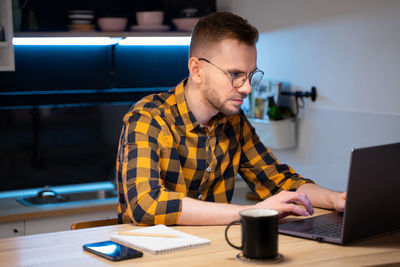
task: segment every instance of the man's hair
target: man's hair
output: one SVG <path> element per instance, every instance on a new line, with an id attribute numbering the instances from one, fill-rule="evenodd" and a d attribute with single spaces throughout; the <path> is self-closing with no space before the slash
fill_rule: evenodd
<path id="1" fill-rule="evenodd" d="M 228 12 L 217 12 L 201 18 L 193 30 L 191 40 L 189 56 L 192 57 L 194 52 L 200 47 L 211 44 L 215 44 L 225 39 L 234 39 L 249 45 L 255 45 L 258 40 L 258 30 L 253 26 L 249 24 L 246 20 L 239 16 Z"/>

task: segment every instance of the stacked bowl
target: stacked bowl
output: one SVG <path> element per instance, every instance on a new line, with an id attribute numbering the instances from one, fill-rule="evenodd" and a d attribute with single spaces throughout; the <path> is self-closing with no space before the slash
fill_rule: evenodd
<path id="1" fill-rule="evenodd" d="M 71 32 L 72 31 L 94 31 L 94 26 L 93 22 L 94 16 L 94 11 L 92 10 L 71 10 L 69 11 L 68 12 L 68 16 L 70 24 L 68 26 Z"/>
<path id="2" fill-rule="evenodd" d="M 128 19 L 125 17 L 115 17 L 109 16 L 111 17 L 101 17 L 97 19 L 97 23 L 99 28 L 101 31 L 110 32 L 120 32 L 125 30 L 127 25 Z"/>
<path id="3" fill-rule="evenodd" d="M 183 31 L 188 32 L 192 31 L 195 26 L 199 20 L 200 18 L 195 15 L 199 12 L 196 8 L 186 8 L 180 11 L 183 15 L 183 17 L 175 18 L 172 19 L 172 21 L 175 26 L 177 31 Z"/>
<path id="4" fill-rule="evenodd" d="M 163 25 L 164 17 L 164 12 L 162 11 L 139 11 L 141 12 L 136 12 L 136 17 L 137 25 L 134 25 L 129 28 L 133 31 L 165 31 L 169 30 L 169 26 L 167 25 Z"/>

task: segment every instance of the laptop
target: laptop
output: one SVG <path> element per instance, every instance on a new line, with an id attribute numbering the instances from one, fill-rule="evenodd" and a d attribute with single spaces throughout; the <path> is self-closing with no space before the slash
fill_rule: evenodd
<path id="1" fill-rule="evenodd" d="M 338 244 L 345 244 L 372 236 L 400 229 L 400 202 L 399 198 L 400 190 L 400 142 L 391 144 L 355 149 L 352 150 L 347 188 L 347 198 L 344 213 L 335 212 L 331 213 L 284 223 L 279 225 L 279 233 L 320 241 Z"/>

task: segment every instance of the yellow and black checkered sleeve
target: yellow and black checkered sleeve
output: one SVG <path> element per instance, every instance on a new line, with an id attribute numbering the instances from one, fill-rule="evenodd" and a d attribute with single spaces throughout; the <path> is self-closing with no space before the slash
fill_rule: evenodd
<path id="1" fill-rule="evenodd" d="M 169 191 L 164 186 L 161 178 L 159 165 L 160 153 L 159 140 L 163 137 L 160 122 L 154 116 L 147 112 L 143 111 L 133 111 L 127 114 L 124 118 L 124 128 L 122 149 L 120 155 L 122 154 L 121 162 L 122 170 L 122 182 L 127 214 L 134 223 L 140 225 L 146 225 L 163 224 L 168 225 L 175 224 L 181 212 L 181 202 L 184 196 L 183 193 Z"/>
<path id="2" fill-rule="evenodd" d="M 298 174 L 288 165 L 280 163 L 270 150 L 260 141 L 258 136 L 248 120 L 244 116 L 242 138 L 242 154 L 239 168 L 239 172 L 243 178 L 254 192 L 257 193 L 260 198 L 264 199 L 283 190 L 294 191 L 303 184 L 308 183 L 313 183 L 312 180 L 303 178 Z"/>

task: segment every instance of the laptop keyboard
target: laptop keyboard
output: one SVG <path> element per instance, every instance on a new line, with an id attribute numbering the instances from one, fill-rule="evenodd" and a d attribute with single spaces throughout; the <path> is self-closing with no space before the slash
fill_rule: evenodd
<path id="1" fill-rule="evenodd" d="M 342 223 L 336 223 L 332 224 L 327 224 L 319 225 L 315 226 L 307 231 L 308 233 L 316 235 L 329 237 L 340 238 L 341 236 L 342 227 Z"/>

